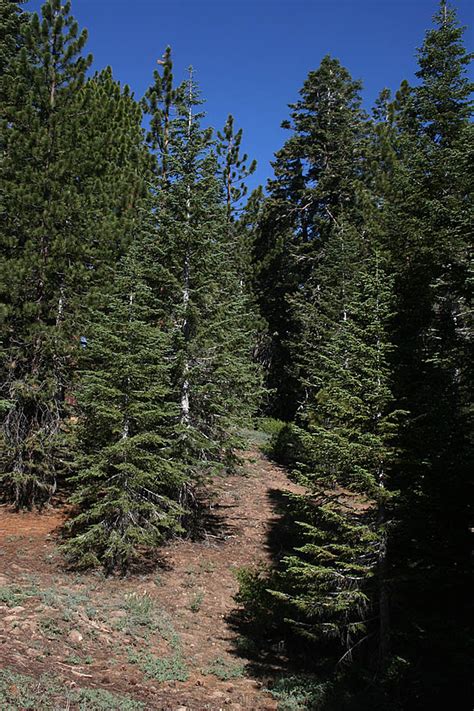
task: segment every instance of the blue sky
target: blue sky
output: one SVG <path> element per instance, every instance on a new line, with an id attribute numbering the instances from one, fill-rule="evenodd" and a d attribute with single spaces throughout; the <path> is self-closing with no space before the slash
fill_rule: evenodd
<path id="1" fill-rule="evenodd" d="M 88 50 L 94 54 L 94 68 L 99 69 L 110 64 L 117 79 L 130 85 L 137 97 L 141 97 L 151 80 L 153 69 L 167 44 L 172 46 L 176 79 L 183 79 L 188 65 L 193 64 L 206 104 L 206 123 L 221 128 L 229 112 L 235 116 L 237 126 L 244 129 L 244 149 L 259 162 L 252 184 L 264 183 L 271 172 L 270 161 L 287 136 L 279 125 L 288 115 L 287 104 L 295 100 L 308 71 L 317 67 L 325 53 L 337 57 L 364 86 L 364 104 L 369 108 L 383 86 L 396 89 L 402 79 L 414 80 L 416 53 L 437 6 L 437 0 L 72 0 L 73 12 L 81 26 L 89 29 Z M 454 3 L 463 24 L 470 25 L 465 37 L 467 46 L 473 47 L 474 4 L 467 0 L 458 0 Z M 41 0 L 32 0 L 25 6 L 29 11 L 39 10 Z"/>

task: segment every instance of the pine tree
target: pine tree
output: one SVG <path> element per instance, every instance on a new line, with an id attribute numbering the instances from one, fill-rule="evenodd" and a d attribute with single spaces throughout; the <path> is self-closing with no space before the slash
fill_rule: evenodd
<path id="1" fill-rule="evenodd" d="M 156 69 L 153 74 L 154 81 L 145 94 L 143 101 L 143 108 L 150 116 L 150 127 L 146 137 L 149 148 L 159 156 L 159 160 L 155 162 L 155 169 L 165 185 L 168 177 L 168 158 L 170 142 L 170 124 L 174 107 L 179 98 L 179 92 L 183 87 L 174 88 L 173 67 L 170 46 L 165 49 L 162 59 L 157 62 L 163 67 L 162 74 Z"/>
<path id="2" fill-rule="evenodd" d="M 211 131 L 200 127 L 202 115 L 197 108 L 201 102 L 191 70 L 189 80 L 175 90 L 156 74 L 154 87 L 147 93 L 148 111 L 152 112 L 150 146 L 157 149 L 155 202 L 156 238 L 161 251 L 163 318 L 174 335 L 176 398 L 180 407 L 181 459 L 187 464 L 190 481 L 199 476 L 205 468 L 222 460 L 223 454 L 232 450 L 237 421 L 248 416 L 257 397 L 255 367 L 251 359 L 252 333 L 246 330 L 246 297 L 239 284 L 239 274 L 233 258 L 233 240 L 228 228 L 225 204 Z M 165 129 L 167 133 L 166 153 L 163 157 Z M 163 163 L 166 158 L 166 181 L 163 180 Z M 171 66 L 165 66 L 166 76 L 171 76 Z M 172 61 L 167 53 L 165 62 Z"/>
<path id="3" fill-rule="evenodd" d="M 79 370 L 77 439 L 79 454 L 76 460 L 77 473 L 73 480 L 76 490 L 71 500 L 80 510 L 68 525 L 72 535 L 64 546 L 67 557 L 76 567 L 103 566 L 107 572 L 128 570 L 133 563 L 149 554 L 168 536 L 179 531 L 182 512 L 179 502 L 179 493 L 185 477 L 180 461 L 175 458 L 174 426 L 177 414 L 171 395 L 171 361 L 170 338 L 160 323 L 161 304 L 155 293 L 153 263 L 157 247 L 144 224 L 127 257 L 122 262 L 114 279 L 114 292 L 101 309 L 91 313 L 87 327 L 86 347 L 81 356 Z"/>
<path id="4" fill-rule="evenodd" d="M 0 5 L 0 149 L 1 153 L 0 170 L 0 177 L 4 186 L 5 182 L 5 167 L 8 162 L 8 144 L 7 137 L 12 116 L 12 95 L 18 64 L 18 57 L 23 41 L 21 26 L 26 19 L 27 15 L 21 12 L 20 3 L 9 0 L 1 0 Z M 7 366 L 8 358 L 4 341 L 6 323 L 9 312 L 8 305 L 2 300 L 0 307 L 0 325 L 2 338 L 0 345 L 0 382 L 6 382 L 8 373 Z M 6 247 L 8 235 L 4 227 L 5 221 L 5 207 L 2 199 L 2 204 L 0 208 L 0 223 L 2 231 L 0 235 L 0 244 Z M 6 256 L 2 254 L 2 258 L 0 262 L 0 283 L 5 285 L 9 266 Z M 5 393 L 0 390 L 0 415 L 8 408 L 8 400 L 4 397 Z"/>
<path id="5" fill-rule="evenodd" d="M 387 329 L 392 297 L 390 283 L 376 248 L 346 223 L 341 222 L 328 240 L 323 261 L 318 269 L 317 290 L 302 310 L 301 349 L 307 359 L 305 385 L 307 395 L 298 431 L 303 455 L 300 472 L 311 493 L 303 508 L 307 517 L 301 522 L 303 543 L 283 561 L 279 595 L 290 607 L 287 616 L 305 636 L 321 641 L 335 636 L 340 642 L 340 656 L 350 657 L 352 649 L 371 637 L 378 622 L 376 647 L 383 662 L 387 660 L 389 644 L 389 620 L 386 584 L 386 505 L 391 495 L 387 483 L 394 455 L 391 441 L 397 426 L 390 389 L 389 344 Z"/>
<path id="6" fill-rule="evenodd" d="M 380 215 L 382 204 L 377 193 L 387 184 L 394 158 L 388 126 L 376 135 L 377 151 L 372 147 L 373 131 L 360 107 L 359 85 L 337 61 L 325 57 L 318 71 L 310 73 L 292 113 L 294 134 L 277 156 L 276 175 L 261 227 L 273 241 L 268 252 L 262 251 L 261 268 L 275 267 L 278 246 L 279 270 L 287 269 L 278 298 L 285 308 L 276 310 L 286 334 L 286 375 L 290 372 L 297 397 L 293 413 L 295 423 L 285 429 L 287 456 L 297 477 L 308 487 L 308 496 L 292 498 L 293 524 L 299 524 L 299 544 L 282 559 L 268 584 L 279 605 L 280 624 L 315 644 L 322 659 L 364 658 L 382 674 L 389 664 L 391 636 L 388 588 L 388 532 L 393 506 L 391 475 L 395 458 L 394 442 L 401 413 L 396 413 L 392 393 L 390 325 L 393 302 L 393 287 Z M 379 110 L 390 99 L 383 95 Z M 370 175 L 375 162 L 379 173 Z M 266 292 L 275 295 L 274 286 Z"/>
<path id="7" fill-rule="evenodd" d="M 228 221 L 232 221 L 235 211 L 235 207 L 247 193 L 246 179 L 255 172 L 256 166 L 256 162 L 254 159 L 247 167 L 248 156 L 245 154 L 241 155 L 240 150 L 243 133 L 242 129 L 234 130 L 234 119 L 230 113 L 222 132 L 217 133 L 219 141 L 217 148 L 217 154 L 222 157 L 223 163 L 221 168 L 224 185 Z"/>
<path id="8" fill-rule="evenodd" d="M 141 114 L 131 97 L 104 75 L 85 83 L 85 73 L 92 59 L 82 55 L 87 33 L 81 32 L 70 14 L 70 3 L 48 0 L 42 8 L 42 20 L 34 13 L 23 26 L 24 45 L 12 69 L 14 79 L 8 83 L 9 117 L 2 173 L 5 192 L 2 232 L 5 276 L 2 282 L 2 296 L 7 312 L 4 340 L 6 378 L 1 389 L 6 411 L 2 426 L 2 495 L 18 507 L 44 503 L 55 491 L 58 476 L 69 467 L 66 418 L 74 359 L 74 343 L 79 336 L 82 300 L 103 277 L 102 267 L 115 261 L 127 240 L 129 214 L 141 190 L 132 163 L 139 164 L 142 138 L 140 124 Z M 100 123 L 102 110 L 108 109 L 107 123 Z"/>
<path id="9" fill-rule="evenodd" d="M 246 179 L 256 171 L 256 160 L 251 161 L 247 166 L 248 158 L 247 154 L 241 154 L 241 145 L 243 132 L 241 128 L 235 131 L 233 115 L 229 115 L 222 132 L 217 131 L 217 140 L 216 149 L 219 162 L 219 172 L 221 176 L 225 196 L 228 239 L 233 245 L 234 260 L 238 261 L 238 267 L 240 274 L 240 284 L 242 289 L 246 289 L 250 300 L 253 300 L 251 272 L 252 242 L 248 231 L 241 229 L 242 225 L 239 218 L 245 209 L 243 200 L 247 194 Z"/>
<path id="10" fill-rule="evenodd" d="M 470 94 L 473 88 L 465 74 L 470 57 L 462 45 L 462 29 L 457 22 L 455 12 L 443 2 L 419 54 L 419 86 L 405 91 L 395 116 L 397 161 L 386 211 L 386 227 L 395 277 L 398 316 L 395 322 L 395 367 L 397 400 L 411 415 L 398 443 L 403 454 L 395 481 L 401 491 L 398 528 L 393 549 L 397 550 L 396 568 L 401 579 L 396 610 L 403 610 L 394 621 L 400 635 L 400 656 L 407 660 L 411 687 L 419 690 L 410 697 L 409 708 L 420 708 L 429 699 L 449 698 L 450 689 L 457 688 L 460 699 L 469 696 L 463 679 L 469 675 L 465 666 L 467 635 L 463 621 L 456 613 L 469 585 L 466 575 L 469 553 L 469 473 L 471 466 L 468 411 L 470 372 L 470 332 L 469 201 L 472 187 L 468 165 L 471 155 Z M 427 595 L 446 611 L 442 621 L 425 607 Z M 450 667 L 444 661 L 454 659 Z"/>
<path id="11" fill-rule="evenodd" d="M 360 146 L 360 135 L 363 129 L 363 115 L 360 108 L 360 84 L 354 81 L 338 61 L 326 56 L 317 70 L 310 72 L 300 92 L 301 98 L 291 107 L 291 121 L 284 121 L 282 126 L 292 131 L 292 135 L 277 154 L 274 164 L 275 178 L 268 184 L 269 196 L 266 202 L 255 248 L 255 257 L 257 262 L 259 303 L 273 339 L 273 356 L 268 377 L 269 387 L 275 390 L 274 413 L 284 419 L 292 419 L 302 396 L 291 352 L 291 341 L 298 341 L 298 328 L 289 305 L 293 294 L 299 291 L 325 243 L 332 228 L 332 220 L 338 218 L 339 212 L 354 203 L 353 183 L 361 169 Z"/>
<path id="12" fill-rule="evenodd" d="M 14 63 L 22 44 L 21 30 L 21 26 L 27 15 L 21 11 L 21 1 L 17 0 L 3 0 L 0 4 L 0 69 L 1 85 L 5 85 L 5 74 L 7 74 L 13 69 Z M 6 109 L 6 100 L 5 87 L 0 95 L 2 114 L 2 120 Z"/>
<path id="13" fill-rule="evenodd" d="M 123 572 L 167 537 L 182 530 L 195 482 L 210 464 L 219 460 L 233 438 L 229 427 L 245 399 L 233 397 L 234 378 L 243 378 L 238 358 L 248 346 L 248 335 L 234 327 L 242 316 L 238 301 L 232 304 L 227 293 L 238 286 L 237 274 L 226 269 L 230 251 L 216 160 L 210 148 L 210 132 L 201 130 L 193 111 L 197 89 L 192 80 L 174 90 L 170 49 L 165 54 L 163 77 L 157 71 L 143 105 L 153 114 L 148 139 L 156 158 L 149 194 L 138 221 L 132 246 L 121 265 L 106 306 L 84 321 L 87 347 L 81 359 L 83 365 L 78 374 L 78 449 L 75 502 L 80 510 L 71 522 L 72 536 L 64 548 L 74 566 L 103 565 L 108 572 L 117 569 Z M 223 322 L 230 326 L 226 344 L 220 331 Z"/>
<path id="14" fill-rule="evenodd" d="M 15 109 L 7 135 L 6 161 L 3 169 L 6 185 L 4 233 L 6 242 L 6 264 L 10 274 L 10 288 L 5 300 L 9 314 L 6 336 L 8 376 L 4 392 L 9 403 L 3 427 L 4 442 L 2 468 L 3 492 L 18 506 L 44 501 L 54 492 L 57 470 L 64 466 L 61 426 L 67 355 L 67 347 L 59 326 L 63 318 L 64 286 L 73 245 L 64 250 L 68 216 L 63 193 L 65 161 L 59 158 L 58 128 L 60 116 L 68 99 L 81 85 L 90 60 L 79 55 L 87 39 L 69 14 L 69 3 L 63 6 L 52 0 L 43 6 L 43 23 L 34 13 L 24 27 L 24 46 L 19 56 L 15 74 L 18 81 L 15 87 L 10 87 L 10 96 Z M 74 199 L 72 195 L 69 202 L 74 210 Z"/>

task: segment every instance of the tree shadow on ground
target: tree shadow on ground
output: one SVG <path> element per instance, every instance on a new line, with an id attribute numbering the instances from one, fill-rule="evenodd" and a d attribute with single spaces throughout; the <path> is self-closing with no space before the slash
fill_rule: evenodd
<path id="1" fill-rule="evenodd" d="M 295 523 L 298 517 L 298 512 L 301 508 L 300 498 L 288 490 L 274 489 L 270 489 L 267 495 L 269 499 L 273 510 L 275 514 L 274 518 L 269 522 L 266 545 L 266 549 L 270 555 L 273 566 L 278 565 L 283 557 L 291 551 L 294 547 L 300 541 L 299 528 Z"/>
<path id="2" fill-rule="evenodd" d="M 230 504 L 224 504 L 217 501 L 217 497 L 207 490 L 199 490 L 193 493 L 193 499 L 187 513 L 183 519 L 183 526 L 186 531 L 185 537 L 194 542 L 204 542 L 223 543 L 230 537 L 235 535 L 238 529 L 227 520 L 227 510 L 235 507 Z"/>
<path id="3" fill-rule="evenodd" d="M 236 598 L 236 602 L 241 604 L 230 612 L 226 619 L 230 627 L 236 635 L 234 654 L 247 662 L 246 669 L 250 676 L 260 679 L 270 687 L 284 675 L 301 673 L 305 666 L 302 655 L 294 654 L 293 648 L 289 654 L 289 642 L 278 623 L 278 615 L 274 614 L 277 602 L 267 590 L 282 559 L 298 542 L 298 528 L 295 524 L 295 513 L 298 508 L 298 498 L 290 491 L 274 488 L 267 493 L 274 516 L 269 520 L 265 545 L 271 561 L 268 565 L 257 567 L 253 571 L 249 571 L 249 579 L 243 572 L 240 580 L 241 591 Z"/>

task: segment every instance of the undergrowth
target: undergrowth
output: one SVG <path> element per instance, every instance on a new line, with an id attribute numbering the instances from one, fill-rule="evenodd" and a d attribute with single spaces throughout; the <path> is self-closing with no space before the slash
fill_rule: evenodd
<path id="1" fill-rule="evenodd" d="M 115 695 L 106 690 L 98 689 L 71 689 L 64 686 L 57 679 L 44 675 L 37 679 L 27 675 L 20 674 L 4 669 L 0 671 L 0 710 L 5 711 L 60 711 L 74 707 L 80 711 L 146 711 L 145 705 L 128 697 Z"/>

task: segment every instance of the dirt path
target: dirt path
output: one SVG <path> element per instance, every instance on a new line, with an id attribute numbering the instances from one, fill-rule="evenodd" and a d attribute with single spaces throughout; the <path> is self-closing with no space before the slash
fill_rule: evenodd
<path id="1" fill-rule="evenodd" d="M 64 512 L 55 510 L 41 516 L 33 514 L 13 515 L 0 508 L 0 667 L 37 678 L 43 676 L 44 697 L 59 698 L 50 677 L 59 678 L 65 689 L 92 688 L 99 696 L 104 690 L 142 702 L 144 709 L 178 711 L 276 709 L 276 703 L 256 679 L 252 679 L 243 659 L 236 655 L 236 634 L 228 624 L 228 615 L 237 608 L 233 597 L 239 588 L 234 571 L 270 558 L 268 540 L 270 531 L 278 516 L 273 502 L 284 490 L 299 491 L 287 478 L 283 470 L 268 461 L 257 451 L 246 452 L 243 474 L 216 478 L 213 483 L 215 495 L 209 509 L 207 533 L 201 542 L 179 541 L 163 549 L 163 567 L 151 574 L 127 579 L 105 579 L 100 574 L 77 575 L 64 572 L 56 550 L 54 530 L 63 520 Z M 12 682 L 6 694 L 12 708 L 25 708 L 25 703 L 18 682 Z M 108 708 L 123 708 L 116 699 Z"/>

